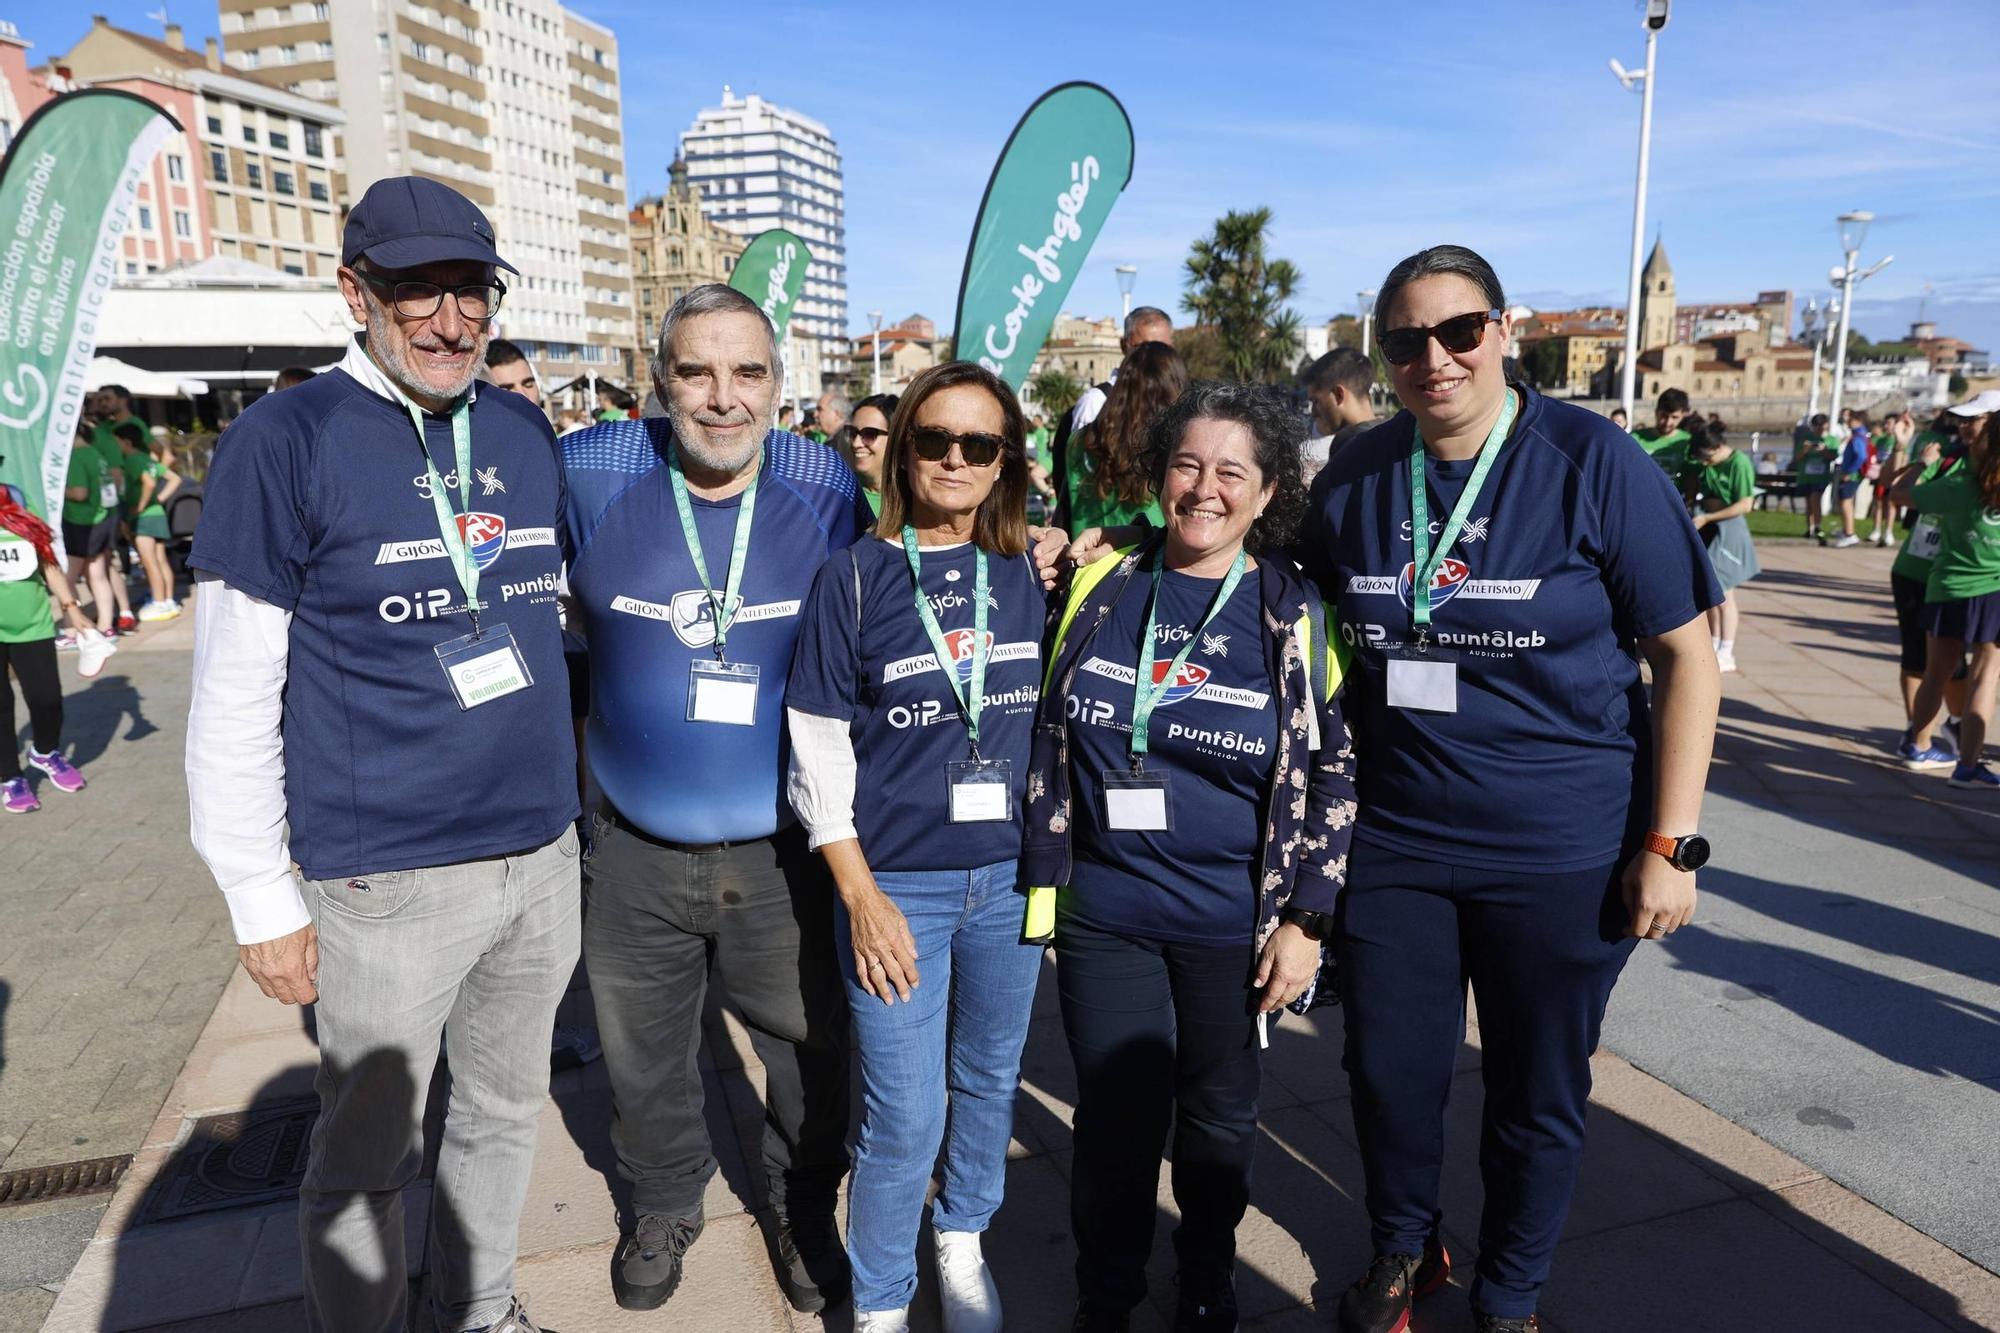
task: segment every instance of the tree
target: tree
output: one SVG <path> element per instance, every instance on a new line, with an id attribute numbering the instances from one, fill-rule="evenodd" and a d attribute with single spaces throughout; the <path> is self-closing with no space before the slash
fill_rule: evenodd
<path id="1" fill-rule="evenodd" d="M 1036 404 L 1043 415 L 1051 421 L 1057 420 L 1069 413 L 1087 389 L 1081 381 L 1058 366 L 1049 366 L 1033 376 L 1027 386 L 1027 396 Z"/>
<path id="2" fill-rule="evenodd" d="M 1287 381 L 1301 346 L 1298 315 L 1286 306 L 1299 284 L 1299 272 L 1289 260 L 1266 258 L 1266 235 L 1272 216 L 1268 207 L 1242 212 L 1231 211 L 1217 221 L 1213 236 L 1195 241 L 1187 260 L 1183 306 L 1198 322 L 1212 326 L 1224 375 L 1238 381 L 1272 383 Z"/>
<path id="3" fill-rule="evenodd" d="M 1530 339 L 1523 343 L 1520 359 L 1522 369 L 1531 384 L 1544 390 L 1563 386 L 1564 359 L 1561 354 L 1561 339 L 1552 337 Z"/>

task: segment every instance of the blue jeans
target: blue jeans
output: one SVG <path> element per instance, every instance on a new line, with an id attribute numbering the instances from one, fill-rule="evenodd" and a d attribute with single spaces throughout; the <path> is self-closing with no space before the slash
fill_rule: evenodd
<path id="1" fill-rule="evenodd" d="M 898 1309 L 910 1305 L 917 1285 L 916 1242 L 927 1190 L 941 1141 L 945 1143 L 945 1174 L 933 1208 L 933 1226 L 942 1231 L 983 1232 L 1001 1203 L 1020 1062 L 1043 951 L 1021 940 L 1024 898 L 1017 890 L 1015 860 L 964 871 L 877 872 L 876 883 L 905 915 L 916 946 L 921 981 L 908 1002 L 889 1005 L 865 992 L 855 979 L 848 915 L 838 911 L 835 935 L 861 1061 L 863 1108 L 850 1187 L 847 1245 L 852 1269 L 854 1309 L 866 1311 Z"/>

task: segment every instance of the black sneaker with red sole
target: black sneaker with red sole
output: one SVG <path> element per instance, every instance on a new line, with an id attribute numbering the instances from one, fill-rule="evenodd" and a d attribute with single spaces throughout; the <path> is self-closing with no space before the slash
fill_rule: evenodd
<path id="1" fill-rule="evenodd" d="M 1441 1289 L 1448 1282 L 1451 1266 L 1449 1254 L 1439 1238 L 1432 1237 L 1421 1255 L 1393 1254 L 1376 1258 L 1365 1275 L 1344 1293 L 1339 1305 L 1337 1326 L 1340 1333 L 1406 1333 L 1415 1300 Z"/>

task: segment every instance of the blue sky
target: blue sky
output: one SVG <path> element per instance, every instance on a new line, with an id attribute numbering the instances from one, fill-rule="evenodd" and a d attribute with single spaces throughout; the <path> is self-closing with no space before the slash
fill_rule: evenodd
<path id="1" fill-rule="evenodd" d="M 706 5 L 654 0 L 569 0 L 620 35 L 630 188 L 635 195 L 661 189 L 679 131 L 728 84 L 801 110 L 830 125 L 845 158 L 851 311 L 922 312 L 948 326 L 980 191 L 1013 123 L 1042 89 L 1071 78 L 1098 80 L 1122 98 L 1136 128 L 1135 174 L 1069 296 L 1074 313 L 1116 312 L 1115 264 L 1138 265 L 1137 300 L 1178 309 L 1182 259 L 1221 211 L 1265 205 L 1274 209 L 1273 249 L 1305 274 L 1298 308 L 1311 320 L 1346 310 L 1403 254 L 1443 240 L 1472 245 L 1494 262 L 1513 298 L 1544 307 L 1624 300 L 1639 100 L 1619 87 L 1606 62 L 1643 63 L 1641 12 L 1634 0 L 1448 0 L 1424 6 L 1340 0 L 1305 3 L 923 3 Z M 1683 300 L 1735 300 L 1781 286 L 1822 297 L 1839 254 L 1833 218 L 1849 208 L 1876 212 L 1863 262 L 1894 253 L 1895 263 L 1862 287 L 1855 324 L 1876 340 L 1902 335 L 1928 282 L 1939 329 L 2000 353 L 2000 7 L 1994 0 L 1907 0 L 1893 7 L 1847 0 L 1679 0 L 1661 41 L 1647 233 L 1663 232 Z M 89 21 L 80 14 L 43 23 L 18 15 L 39 56 L 66 48 Z M 145 0 L 108 0 L 97 5 L 120 25 L 157 33 Z M 215 28 L 213 8 L 175 10 L 194 42 Z"/>

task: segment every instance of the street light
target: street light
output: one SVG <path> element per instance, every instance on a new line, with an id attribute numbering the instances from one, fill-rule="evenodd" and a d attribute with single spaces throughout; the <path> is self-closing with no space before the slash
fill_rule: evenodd
<path id="1" fill-rule="evenodd" d="M 1841 295 L 1830 412 L 1832 418 L 1837 424 L 1842 407 L 1849 327 L 1854 298 L 1853 289 L 1856 283 L 1871 277 L 1893 262 L 1894 255 L 1888 256 L 1865 270 L 1857 271 L 1859 250 L 1874 216 L 1871 212 L 1857 210 L 1843 214 L 1837 219 L 1844 263 L 1828 275 L 1841 287 Z"/>
<path id="2" fill-rule="evenodd" d="M 1646 0 L 1646 58 L 1644 71 L 1628 71 L 1614 58 L 1609 63 L 1614 74 L 1628 91 L 1641 83 L 1642 101 L 1626 318 L 1627 327 L 1621 381 L 1622 402 L 1628 422 L 1633 419 L 1636 365 L 1639 349 L 1639 313 L 1643 238 L 1656 62 L 1656 34 L 1667 25 L 1671 0 Z"/>
<path id="3" fill-rule="evenodd" d="M 1129 317 L 1131 308 L 1131 300 L 1136 280 L 1137 266 L 1130 264 L 1123 264 L 1115 268 L 1116 279 L 1122 299 L 1121 328 L 1123 319 Z"/>
<path id="4" fill-rule="evenodd" d="M 1812 346 L 1812 364 L 1808 408 L 1806 415 L 1808 423 L 1818 412 L 1820 389 L 1819 377 L 1823 351 L 1828 344 L 1843 304 L 1838 296 L 1832 296 L 1825 308 L 1819 307 L 1815 301 L 1809 300 L 1801 319 L 1801 334 Z"/>
<path id="5" fill-rule="evenodd" d="M 1378 294 L 1376 290 L 1369 289 L 1357 292 L 1357 306 L 1361 321 L 1361 354 L 1365 357 L 1369 356 L 1371 346 L 1370 337 L 1375 300 Z"/>
<path id="6" fill-rule="evenodd" d="M 871 393 L 878 394 L 882 393 L 880 343 L 880 334 L 883 318 L 883 313 L 880 309 L 867 312 L 871 322 L 872 332 L 871 340 L 873 360 L 872 383 Z"/>

